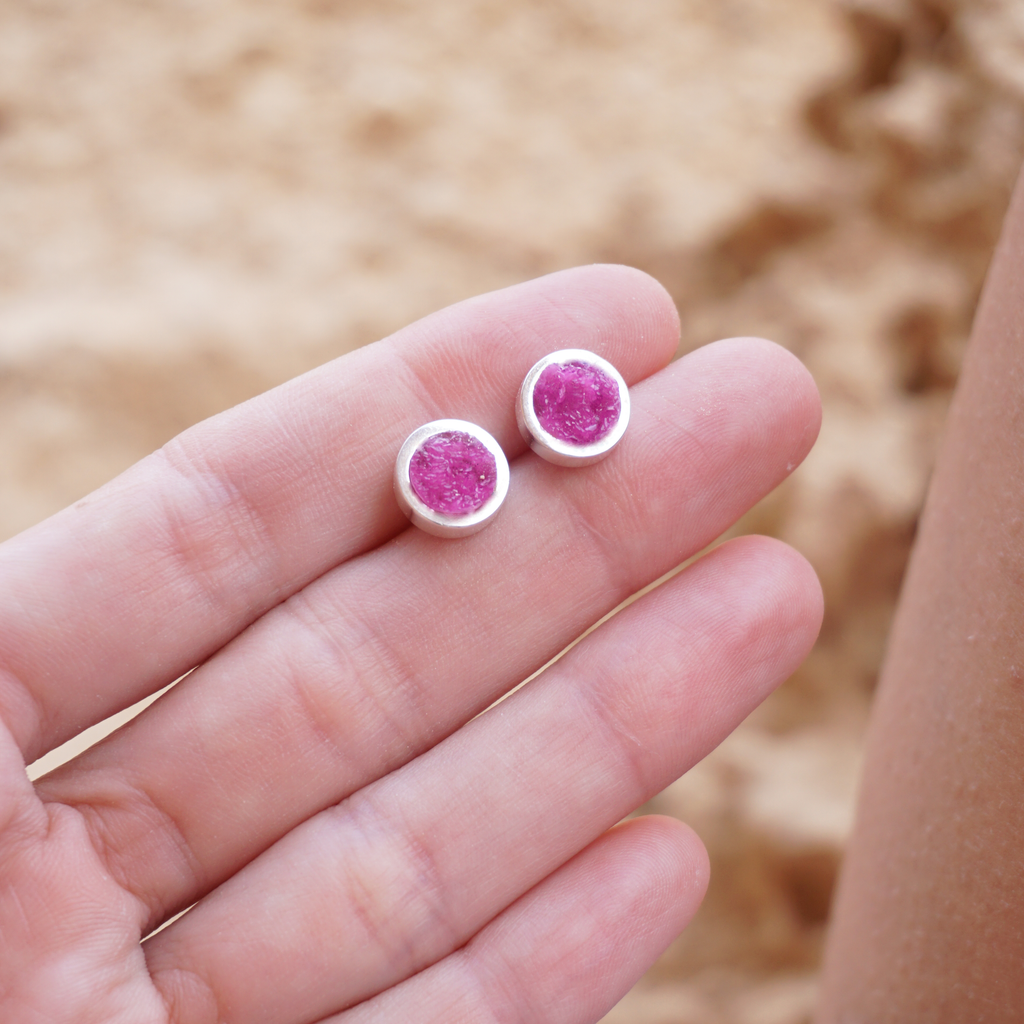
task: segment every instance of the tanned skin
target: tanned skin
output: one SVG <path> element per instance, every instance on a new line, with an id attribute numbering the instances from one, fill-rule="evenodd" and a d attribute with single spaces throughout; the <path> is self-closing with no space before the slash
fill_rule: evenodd
<path id="1" fill-rule="evenodd" d="M 826 957 L 818 1024 L 908 1024 L 912 1022 L 1019 1022 L 1024 1019 L 1024 188 L 1019 181 L 983 295 L 905 583 L 871 721 L 857 823 L 843 869 Z"/>

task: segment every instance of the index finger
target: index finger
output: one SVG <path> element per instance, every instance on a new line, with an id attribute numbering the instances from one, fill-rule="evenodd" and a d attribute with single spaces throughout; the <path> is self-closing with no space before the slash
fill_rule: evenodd
<path id="1" fill-rule="evenodd" d="M 511 457 L 526 449 L 515 426 L 513 399 L 524 374 L 541 355 L 558 348 L 587 347 L 613 362 L 632 383 L 666 365 L 678 344 L 678 319 L 670 298 L 653 278 L 626 267 L 594 266 L 565 271 L 460 303 L 193 427 L 89 497 L 0 546 L 0 713 L 29 762 L 88 726 L 166 685 L 217 650 L 259 616 L 331 567 L 387 540 L 406 525 L 390 489 L 393 458 L 406 435 L 423 422 L 446 416 L 471 420 L 491 431 Z"/>

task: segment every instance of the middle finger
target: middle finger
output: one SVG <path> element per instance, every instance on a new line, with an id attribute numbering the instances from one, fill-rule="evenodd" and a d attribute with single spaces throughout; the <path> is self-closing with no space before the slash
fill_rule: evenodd
<path id="1" fill-rule="evenodd" d="M 780 347 L 750 339 L 736 339 L 702 348 L 633 389 L 634 409 L 630 430 L 612 458 L 583 471 L 560 470 L 529 456 L 516 462 L 508 507 L 487 531 L 466 541 L 444 542 L 410 530 L 387 546 L 335 569 L 263 618 L 126 728 L 39 784 L 42 797 L 75 804 L 86 816 L 113 875 L 142 901 L 147 928 L 210 891 L 298 823 L 409 760 L 454 730 L 555 654 L 618 602 L 710 542 L 803 459 L 817 432 L 819 402 L 805 368 Z"/>

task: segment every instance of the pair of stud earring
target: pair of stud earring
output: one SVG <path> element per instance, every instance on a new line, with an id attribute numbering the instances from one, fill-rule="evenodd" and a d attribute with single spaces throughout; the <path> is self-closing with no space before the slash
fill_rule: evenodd
<path id="1" fill-rule="evenodd" d="M 510 478 L 508 462 L 498 442 L 485 429 L 464 420 L 444 419 L 427 423 L 411 433 L 400 449 L 395 467 L 394 488 L 398 504 L 415 525 L 436 536 L 459 538 L 479 531 L 495 516 L 507 494 Z M 586 350 L 570 349 L 553 352 L 537 362 L 526 375 L 516 401 L 516 416 L 521 435 L 535 452 L 548 461 L 561 466 L 586 466 L 602 460 L 619 443 L 628 423 L 630 410 L 628 387 L 619 372 L 604 359 Z"/>

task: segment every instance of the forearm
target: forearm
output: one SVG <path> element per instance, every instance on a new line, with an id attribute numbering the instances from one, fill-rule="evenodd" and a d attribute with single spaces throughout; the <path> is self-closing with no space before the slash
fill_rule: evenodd
<path id="1" fill-rule="evenodd" d="M 1024 1021 L 1024 185 L 1019 182 L 982 300 L 908 572 L 873 713 L 857 824 L 844 865 L 827 952 L 819 1022 Z"/>

